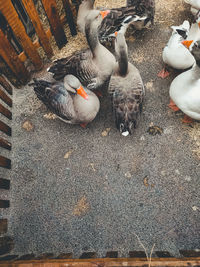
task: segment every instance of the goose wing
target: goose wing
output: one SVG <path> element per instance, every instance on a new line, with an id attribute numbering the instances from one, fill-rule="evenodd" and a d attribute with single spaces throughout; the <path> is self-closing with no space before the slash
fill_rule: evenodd
<path id="1" fill-rule="evenodd" d="M 54 113 L 59 117 L 63 119 L 68 121 L 73 119 L 75 115 L 74 107 L 73 105 L 73 101 L 71 97 L 65 88 L 63 83 L 59 82 L 52 83 L 47 81 L 34 79 L 34 82 L 28 85 L 35 87 L 34 88 L 34 90 L 38 98 L 39 99 Z"/>

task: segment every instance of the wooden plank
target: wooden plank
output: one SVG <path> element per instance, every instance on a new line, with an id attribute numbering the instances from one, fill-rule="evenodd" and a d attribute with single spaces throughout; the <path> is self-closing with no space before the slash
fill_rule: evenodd
<path id="1" fill-rule="evenodd" d="M 8 40 L 0 28 L 0 54 L 7 64 L 12 71 L 22 83 L 26 83 L 30 76 L 24 65 L 19 59 L 17 54 L 14 49 L 10 44 Z M 1 8 L 1 4 L 0 6 Z"/>
<path id="2" fill-rule="evenodd" d="M 180 250 L 180 254 L 184 256 L 185 257 L 200 257 L 200 250 Z"/>
<path id="3" fill-rule="evenodd" d="M 9 267 L 20 267 L 24 266 L 37 267 L 65 267 L 63 266 L 72 267 L 95 267 L 99 266 L 108 267 L 121 267 L 126 266 L 130 267 L 143 266 L 152 266 L 150 267 L 159 266 L 169 266 L 173 267 L 175 266 L 179 267 L 190 266 L 200 266 L 200 257 L 196 258 L 160 258 L 152 258 L 151 263 L 144 258 L 142 259 L 138 258 L 132 259 L 128 258 L 114 259 L 104 258 L 106 259 L 98 259 L 78 260 L 74 259 L 64 260 L 46 260 L 36 261 L 38 260 L 22 261 L 18 260 L 13 262 L 1 262 L 1 267 L 8 267 L 8 263 L 9 263 Z"/>
<path id="4" fill-rule="evenodd" d="M 95 252 L 86 252 L 82 253 L 82 255 L 80 257 L 80 259 L 84 259 L 95 258 L 97 257 L 97 253 Z"/>
<path id="5" fill-rule="evenodd" d="M 14 244 L 13 239 L 8 236 L 3 236 L 5 237 L 0 237 L 0 255 L 6 254 L 8 253 L 14 248 Z"/>
<path id="6" fill-rule="evenodd" d="M 0 147 L 10 150 L 11 150 L 11 143 L 4 139 L 0 137 Z"/>
<path id="7" fill-rule="evenodd" d="M 67 39 L 61 22 L 56 8 L 56 4 L 55 0 L 42 0 L 43 6 L 44 8 L 50 24 L 52 33 L 59 48 L 60 49 L 67 43 Z"/>
<path id="8" fill-rule="evenodd" d="M 7 168 L 7 169 L 11 169 L 11 160 L 5 157 L 0 155 L 0 167 Z"/>
<path id="9" fill-rule="evenodd" d="M 8 96 L 7 95 L 0 87 L 0 98 L 10 107 L 12 107 L 12 99 Z"/>
<path id="10" fill-rule="evenodd" d="M 12 87 L 11 86 L 1 74 L 0 76 L 0 83 L 5 90 L 11 95 L 12 95 Z"/>
<path id="11" fill-rule="evenodd" d="M 44 30 L 42 25 L 38 14 L 34 4 L 33 1 L 34 0 L 22 0 L 22 2 L 32 22 L 36 32 L 44 49 L 45 52 L 49 58 L 53 55 L 53 51 L 51 47 L 47 36 Z"/>
<path id="12" fill-rule="evenodd" d="M 1 131 L 8 135 L 9 136 L 11 136 L 12 132 L 11 128 L 3 122 L 1 120 L 0 122 L 0 131 Z"/>
<path id="13" fill-rule="evenodd" d="M 71 4 L 70 6 L 69 0 L 62 0 L 64 9 L 65 9 L 66 16 L 68 25 L 69 25 L 70 29 L 70 31 L 72 35 L 73 36 L 77 34 L 76 27 L 75 22 L 74 24 L 74 19 L 73 14 L 71 8 Z"/>
<path id="14" fill-rule="evenodd" d="M 0 188 L 2 189 L 9 190 L 10 188 L 10 180 L 5 179 L 1 178 L 0 179 Z"/>
<path id="15" fill-rule="evenodd" d="M 10 203 L 9 200 L 0 200 L 0 208 L 9 208 L 10 207 Z M 1 252 L 1 248 L 0 251 Z M 1 256 L 1 253 L 0 254 Z"/>
<path id="16" fill-rule="evenodd" d="M 11 111 L 6 108 L 0 103 L 0 113 L 6 117 L 10 120 L 12 119 L 12 115 Z"/>
<path id="17" fill-rule="evenodd" d="M 7 219 L 0 219 L 0 233 L 1 235 L 6 233 L 8 228 L 8 223 Z"/>
<path id="18" fill-rule="evenodd" d="M 26 33 L 25 29 L 23 24 L 19 18 L 17 12 L 14 7 L 11 0 L 6 0 L 8 1 L 1 1 L 0 10 L 5 17 L 7 21 L 11 27 L 16 37 L 31 60 L 37 70 L 39 70 L 43 67 L 42 61 L 40 57 L 31 40 Z"/>

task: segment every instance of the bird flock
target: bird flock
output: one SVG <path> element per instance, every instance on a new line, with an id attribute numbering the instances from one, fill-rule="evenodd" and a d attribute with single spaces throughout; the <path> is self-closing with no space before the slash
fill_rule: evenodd
<path id="1" fill-rule="evenodd" d="M 125 37 L 126 30 L 131 25 L 138 30 L 154 24 L 155 6 L 154 0 L 127 0 L 127 5 L 123 7 L 110 9 L 101 8 L 95 9 L 94 4 L 95 0 L 73 0 L 78 7 L 77 23 L 78 29 L 85 35 L 89 48 L 78 51 L 67 57 L 54 61 L 48 71 L 53 74 L 54 82 L 42 80 L 34 79 L 30 86 L 33 86 L 37 97 L 59 118 L 67 123 L 75 124 L 79 124 L 84 127 L 95 118 L 100 108 L 99 96 L 106 91 L 111 96 L 112 106 L 116 127 L 123 136 L 126 136 L 133 133 L 139 122 L 145 95 L 145 88 L 139 71 L 133 64 L 128 61 L 128 49 Z M 165 65 L 163 70 L 159 72 L 158 76 L 162 78 L 169 76 L 169 67 L 186 71 L 180 74 L 172 81 L 169 92 L 171 100 L 169 106 L 175 111 L 179 109 L 185 113 L 184 122 L 191 122 L 191 118 L 196 120 L 200 120 L 200 0 L 185 0 L 185 2 L 191 5 L 191 11 L 194 15 L 194 23 L 190 24 L 188 21 L 184 21 L 181 26 L 172 26 L 172 34 L 162 54 L 163 61 Z M 107 42 L 113 44 L 115 52 L 113 54 L 106 46 Z"/>

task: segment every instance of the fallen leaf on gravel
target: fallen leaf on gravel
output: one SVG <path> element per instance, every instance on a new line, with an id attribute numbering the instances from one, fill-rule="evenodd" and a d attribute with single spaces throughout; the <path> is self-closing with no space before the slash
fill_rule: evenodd
<path id="1" fill-rule="evenodd" d="M 154 136 L 158 134 L 161 135 L 163 133 L 163 129 L 161 127 L 154 125 L 156 126 L 150 126 L 147 131 L 148 133 Z"/>
<path id="2" fill-rule="evenodd" d="M 96 170 L 94 166 L 94 163 L 90 163 L 90 165 L 93 171 L 96 172 Z"/>
<path id="3" fill-rule="evenodd" d="M 193 211 L 196 211 L 200 209 L 196 206 L 194 206 L 192 207 Z"/>
<path id="4" fill-rule="evenodd" d="M 106 137 L 109 133 L 111 129 L 112 128 L 107 128 L 100 134 L 104 137 Z"/>
<path id="5" fill-rule="evenodd" d="M 33 124 L 29 121 L 27 120 L 23 123 L 22 128 L 23 128 L 27 131 L 29 132 L 33 130 L 34 128 Z"/>
<path id="6" fill-rule="evenodd" d="M 81 198 L 78 202 L 73 211 L 73 215 L 80 216 L 85 214 L 89 209 L 89 206 L 90 208 L 88 201 L 87 203 L 87 199 L 85 196 Z"/>
<path id="7" fill-rule="evenodd" d="M 153 81 L 150 81 L 146 83 L 145 86 L 146 87 L 148 91 L 153 92 L 155 91 L 155 88 L 153 86 Z"/>
<path id="8" fill-rule="evenodd" d="M 147 188 L 149 186 L 148 179 L 146 176 L 143 181 L 144 184 Z"/>
<path id="9" fill-rule="evenodd" d="M 69 150 L 64 156 L 65 159 L 68 159 L 71 155 L 73 152 L 73 150 Z"/>
<path id="10" fill-rule="evenodd" d="M 44 118 L 52 120 L 56 119 L 56 115 L 50 112 L 48 113 L 43 116 Z"/>

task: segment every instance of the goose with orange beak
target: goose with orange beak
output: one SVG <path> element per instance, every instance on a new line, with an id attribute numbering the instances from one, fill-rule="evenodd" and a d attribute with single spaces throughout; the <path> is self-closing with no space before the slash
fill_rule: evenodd
<path id="1" fill-rule="evenodd" d="M 107 13 L 103 11 L 92 10 L 86 17 L 85 30 L 86 36 L 89 48 L 76 52 L 70 56 L 65 58 L 60 59 L 55 61 L 52 66 L 47 70 L 53 74 L 54 79 L 58 80 L 63 79 L 65 75 L 70 74 L 75 75 L 79 79 L 81 83 L 89 89 L 92 90 L 98 89 L 102 90 L 107 84 L 110 78 L 114 68 L 116 60 L 113 54 L 99 42 L 98 35 L 98 27 L 101 22 Z"/>
<path id="2" fill-rule="evenodd" d="M 185 40 L 186 40 L 190 30 L 190 25 L 188 21 L 184 21 L 182 25 L 178 26 L 172 26 L 172 34 L 168 42 L 163 51 L 162 56 L 163 61 L 165 64 L 164 69 L 162 70 L 158 73 L 158 77 L 165 78 L 169 76 L 170 74 L 168 67 L 168 66 L 173 68 L 175 69 L 182 70 L 190 68 L 193 64 L 194 64 L 195 60 L 193 56 L 189 51 L 186 46 L 187 46 Z"/>
<path id="3" fill-rule="evenodd" d="M 67 123 L 74 124 L 81 124 L 81 126 L 85 125 L 93 120 L 96 116 L 99 110 L 100 106 L 99 100 L 95 94 L 86 88 L 82 86 L 79 80 L 75 76 L 71 75 L 64 76 L 64 82 L 49 82 L 44 80 L 40 80 L 34 79 L 34 82 L 29 85 L 33 86 L 36 94 L 39 99 L 60 119 Z"/>
<path id="4" fill-rule="evenodd" d="M 180 109 L 185 115 L 182 121 L 185 123 L 191 123 L 193 119 L 200 120 L 200 41 L 193 43 L 193 40 L 189 41 L 184 41 L 184 45 L 185 45 L 190 49 L 191 53 L 194 57 L 196 62 L 190 70 L 186 71 L 179 75 L 172 81 L 169 92 L 171 100 L 169 106 L 172 110 L 176 111 Z M 191 44 L 192 42 L 192 46 L 188 46 Z"/>

